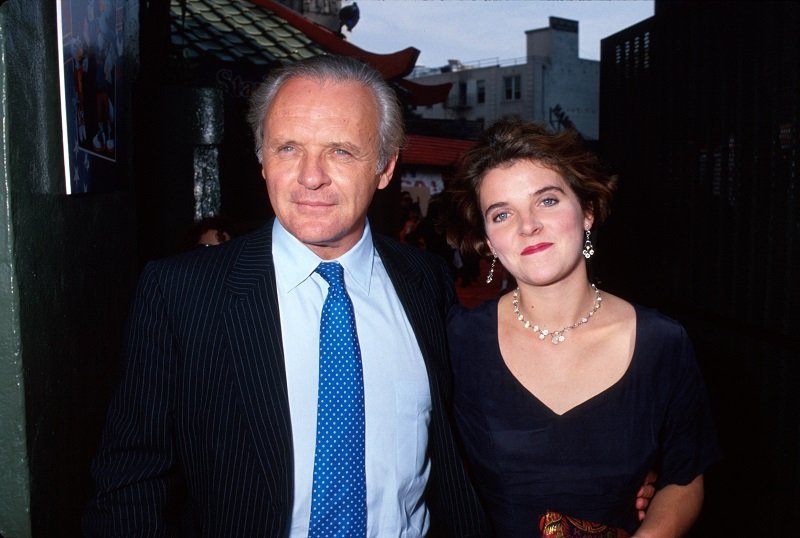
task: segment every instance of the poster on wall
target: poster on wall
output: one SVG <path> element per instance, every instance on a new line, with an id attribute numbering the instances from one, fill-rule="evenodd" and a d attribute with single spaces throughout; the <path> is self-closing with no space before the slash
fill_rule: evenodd
<path id="1" fill-rule="evenodd" d="M 57 0 L 60 93 L 66 188 L 67 194 L 115 191 L 124 186 L 124 173 L 120 157 L 125 149 L 120 144 L 128 115 L 122 113 L 123 72 L 122 72 L 124 0 Z"/>

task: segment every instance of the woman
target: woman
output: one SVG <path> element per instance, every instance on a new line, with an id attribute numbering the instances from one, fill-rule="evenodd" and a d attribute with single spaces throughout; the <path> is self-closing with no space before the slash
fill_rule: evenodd
<path id="1" fill-rule="evenodd" d="M 458 306 L 450 316 L 449 333 L 455 379 L 456 418 L 474 477 L 500 537 L 536 536 L 548 510 L 621 529 L 615 536 L 674 536 L 684 534 L 696 519 L 703 501 L 703 471 L 719 456 L 706 394 L 687 334 L 677 322 L 601 290 L 588 281 L 586 260 L 594 254 L 590 231 L 606 217 L 614 184 L 573 132 L 550 133 L 540 126 L 506 119 L 491 127 L 463 157 L 460 175 L 449 190 L 455 218 L 448 231 L 459 248 L 492 255 L 516 280 L 518 288 L 471 311 Z M 640 527 L 632 500 L 649 469 L 658 471 L 657 491 Z M 559 520 L 552 513 L 547 521 Z"/>

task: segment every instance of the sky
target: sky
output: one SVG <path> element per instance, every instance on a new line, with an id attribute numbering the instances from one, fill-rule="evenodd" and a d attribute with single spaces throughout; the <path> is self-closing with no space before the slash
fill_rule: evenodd
<path id="1" fill-rule="evenodd" d="M 525 31 L 548 27 L 550 15 L 579 21 L 579 58 L 600 60 L 600 40 L 654 15 L 653 0 L 457 0 L 357 0 L 361 17 L 351 33 L 345 31 L 348 40 L 355 45 L 370 52 L 385 53 L 395 52 L 411 46 L 421 50 L 417 66 L 439 67 L 447 64 L 449 59 L 459 59 L 463 64 L 487 59 L 508 60 L 525 56 Z M 353 2 L 345 1 L 344 6 Z"/>

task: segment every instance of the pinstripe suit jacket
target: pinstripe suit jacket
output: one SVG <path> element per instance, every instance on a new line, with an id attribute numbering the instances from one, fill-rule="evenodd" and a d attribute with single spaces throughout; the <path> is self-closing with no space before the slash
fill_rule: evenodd
<path id="1" fill-rule="evenodd" d="M 84 516 L 84 533 L 90 536 L 164 536 L 267 537 L 287 535 L 293 500 L 293 448 L 274 268 L 271 253 L 271 224 L 253 233 L 215 247 L 148 264 L 143 272 L 128 322 L 122 379 L 110 407 L 100 449 L 92 465 L 97 491 Z M 431 512 L 431 536 L 486 536 L 485 518 L 460 462 L 448 418 L 451 393 L 444 318 L 454 299 L 452 284 L 444 269 L 423 253 L 375 235 L 375 243 L 411 323 L 426 362 L 433 404 L 429 440 L 432 468 L 425 496 Z"/>

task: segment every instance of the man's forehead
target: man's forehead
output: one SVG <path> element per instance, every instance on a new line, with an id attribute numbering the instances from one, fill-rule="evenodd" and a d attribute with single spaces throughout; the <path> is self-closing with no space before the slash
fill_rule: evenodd
<path id="1" fill-rule="evenodd" d="M 303 76 L 296 76 L 287 80 L 277 91 L 274 100 L 277 101 L 289 99 L 301 99 L 310 95 L 318 95 L 322 96 L 334 93 L 340 93 L 346 95 L 357 95 L 359 101 L 363 101 L 363 94 L 372 94 L 371 90 L 368 86 L 361 82 L 353 80 L 339 80 L 323 78 L 314 78 Z"/>
<path id="2" fill-rule="evenodd" d="M 332 144 L 352 139 L 365 137 L 372 141 L 377 138 L 379 130 L 379 121 L 377 105 L 374 100 L 365 99 L 365 94 L 371 94 L 371 90 L 361 83 L 353 81 L 323 81 L 302 77 L 296 77 L 286 82 L 277 93 L 265 116 L 265 137 L 272 140 L 283 141 L 299 136 L 316 138 Z"/>

